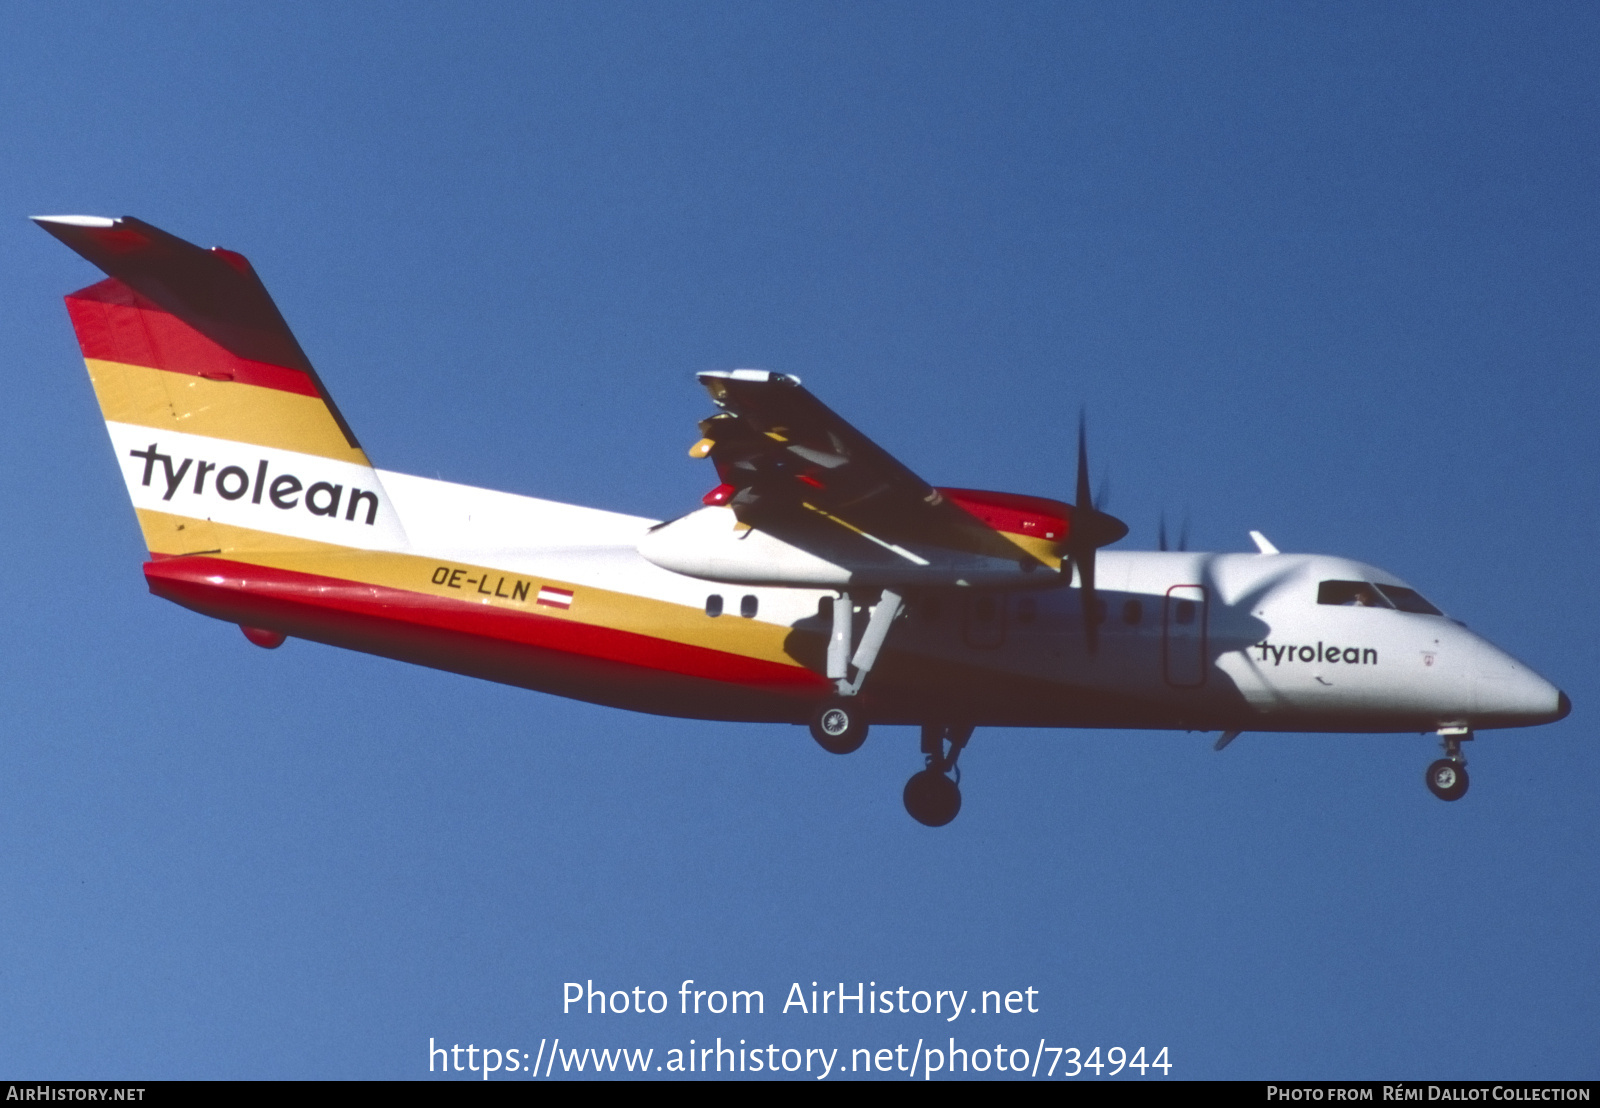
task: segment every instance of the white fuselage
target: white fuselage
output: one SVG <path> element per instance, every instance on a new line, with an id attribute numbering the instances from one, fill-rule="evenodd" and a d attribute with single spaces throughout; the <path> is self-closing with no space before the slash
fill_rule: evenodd
<path id="1" fill-rule="evenodd" d="M 1317 555 L 1106 552 L 1099 554 L 1098 587 L 1106 610 L 1093 654 L 1086 647 L 1079 590 L 1071 586 L 1018 589 L 947 588 L 914 593 L 883 649 L 890 664 L 882 682 L 914 697 L 918 670 L 936 670 L 947 704 L 973 697 L 975 714 L 1001 721 L 1094 725 L 1349 731 L 1431 730 L 1442 726 L 1495 727 L 1546 723 L 1565 712 L 1558 688 L 1450 617 L 1389 609 L 1318 603 L 1319 582 L 1334 580 L 1405 584 L 1388 573 L 1352 560 Z M 380 475 L 404 525 L 409 551 L 619 592 L 698 614 L 708 634 L 735 625 L 704 614 L 710 596 L 732 614 L 746 595 L 756 597 L 754 622 L 822 634 L 819 604 L 832 591 L 711 582 L 662 569 L 637 553 L 654 522 L 646 519 L 386 472 Z M 1006 684 L 1011 702 L 997 707 L 988 691 Z M 1061 701 L 1035 712 L 1018 697 Z"/>

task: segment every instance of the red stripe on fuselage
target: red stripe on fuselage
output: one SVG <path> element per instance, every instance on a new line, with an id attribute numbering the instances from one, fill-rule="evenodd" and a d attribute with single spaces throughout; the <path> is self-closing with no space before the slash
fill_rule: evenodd
<path id="1" fill-rule="evenodd" d="M 661 675 L 692 679 L 701 699 L 716 690 L 702 687 L 703 681 L 734 686 L 763 700 L 810 701 L 832 685 L 812 670 L 560 617 L 504 609 L 359 582 L 258 566 L 215 557 L 187 556 L 147 562 L 143 568 L 152 593 L 219 619 L 283 630 L 289 634 L 492 679 L 591 699 L 626 700 L 625 689 L 615 697 L 596 698 L 588 688 L 568 690 L 554 686 L 551 653 L 618 665 L 637 671 L 659 690 Z M 726 716 L 713 705 L 698 704 L 682 712 L 675 706 L 644 709 L 717 718 L 752 718 L 750 705 Z M 613 668 L 605 674 L 584 674 L 574 680 L 628 680 Z M 759 712 L 765 718 L 789 718 L 794 709 Z"/>
<path id="2" fill-rule="evenodd" d="M 129 364 L 188 375 L 227 380 L 314 397 L 321 395 L 311 377 L 297 369 L 241 358 L 145 298 L 119 280 L 110 278 L 66 296 L 67 308 L 85 358 Z"/>

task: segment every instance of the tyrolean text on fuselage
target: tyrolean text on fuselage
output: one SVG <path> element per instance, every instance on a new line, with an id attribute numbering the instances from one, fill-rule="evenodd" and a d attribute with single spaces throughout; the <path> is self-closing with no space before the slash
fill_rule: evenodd
<path id="1" fill-rule="evenodd" d="M 1313 645 L 1280 645 L 1264 640 L 1251 647 L 1261 652 L 1258 660 L 1278 666 L 1288 663 L 1378 665 L 1378 652 L 1375 648 L 1357 647 L 1344 647 L 1319 641 Z"/>

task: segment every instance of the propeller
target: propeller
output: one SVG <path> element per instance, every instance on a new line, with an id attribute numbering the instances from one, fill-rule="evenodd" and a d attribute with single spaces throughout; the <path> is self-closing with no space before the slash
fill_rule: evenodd
<path id="1" fill-rule="evenodd" d="M 1126 524 L 1101 510 L 1092 496 L 1086 439 L 1086 414 L 1080 410 L 1077 467 L 1076 497 L 1066 551 L 1067 558 L 1077 568 L 1087 650 L 1092 654 L 1098 650 L 1098 625 L 1102 618 L 1102 607 L 1095 589 L 1095 553 L 1099 548 L 1117 542 L 1129 532 Z M 1106 486 L 1103 481 L 1101 500 L 1105 498 Z"/>

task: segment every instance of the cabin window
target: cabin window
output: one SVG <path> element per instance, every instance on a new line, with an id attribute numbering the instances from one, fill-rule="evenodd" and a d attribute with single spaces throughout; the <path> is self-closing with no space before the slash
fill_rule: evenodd
<path id="1" fill-rule="evenodd" d="M 961 627 L 963 640 L 968 647 L 975 649 L 996 649 L 1003 645 L 1007 628 L 1008 616 L 1012 614 L 1010 596 L 983 593 L 970 593 L 961 600 Z"/>
<path id="2" fill-rule="evenodd" d="M 1130 626 L 1136 626 L 1141 623 L 1143 614 L 1142 602 L 1136 599 L 1129 599 L 1123 606 L 1122 614 L 1123 622 Z"/>
<path id="3" fill-rule="evenodd" d="M 712 594 L 707 597 L 705 608 L 706 614 L 711 617 L 719 617 L 723 612 L 723 597 L 719 594 Z"/>
<path id="4" fill-rule="evenodd" d="M 1174 622 L 1180 625 L 1188 625 L 1194 623 L 1196 606 L 1192 600 L 1180 600 L 1175 604 L 1174 617 Z"/>
<path id="5" fill-rule="evenodd" d="M 748 594 L 742 597 L 740 604 L 740 614 L 743 618 L 752 619 L 757 615 L 759 602 L 757 596 Z"/>
<path id="6" fill-rule="evenodd" d="M 817 615 L 823 619 L 831 620 L 834 606 L 834 597 L 825 595 L 819 598 L 818 604 Z"/>
<path id="7" fill-rule="evenodd" d="M 1017 603 L 1017 619 L 1020 624 L 1028 625 L 1033 623 L 1037 615 L 1037 601 L 1031 597 L 1021 597 Z"/>

